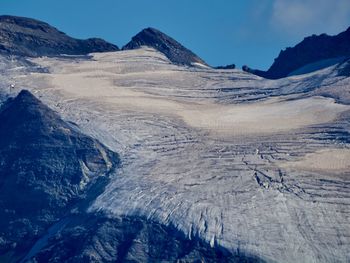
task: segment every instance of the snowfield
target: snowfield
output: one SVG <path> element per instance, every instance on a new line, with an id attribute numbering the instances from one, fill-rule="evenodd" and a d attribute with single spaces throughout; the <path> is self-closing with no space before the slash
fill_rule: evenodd
<path id="1" fill-rule="evenodd" d="M 84 133 L 88 133 L 121 155 L 123 165 L 104 192 L 89 209 L 106 211 L 111 217 L 115 215 L 142 215 L 167 224 L 173 224 L 190 237 L 199 236 L 206 239 L 212 245 L 219 244 L 233 251 L 259 256 L 269 262 L 350 262 L 350 106 L 335 101 L 329 94 L 345 94 L 342 99 L 350 98 L 350 78 L 336 76 L 335 66 L 312 73 L 278 80 L 266 80 L 239 70 L 217 70 L 203 67 L 193 68 L 180 67 L 172 64 L 161 54 L 150 48 L 136 50 L 93 54 L 89 57 L 70 56 L 32 59 L 32 62 L 47 70 L 40 72 L 30 72 L 22 68 L 1 67 L 3 91 L 11 84 L 16 84 L 9 93 L 16 94 L 20 87 L 29 89 L 45 103 L 61 114 L 65 120 L 77 123 Z"/>

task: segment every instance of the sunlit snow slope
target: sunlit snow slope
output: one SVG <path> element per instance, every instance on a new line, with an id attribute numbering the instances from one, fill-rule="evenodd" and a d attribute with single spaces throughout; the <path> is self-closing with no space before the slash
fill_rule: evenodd
<path id="1" fill-rule="evenodd" d="M 39 58 L 31 60 L 42 67 L 42 73 L 31 73 L 21 68 L 11 68 L 0 77 L 6 85 L 16 85 L 9 93 L 17 93 L 20 86 L 32 91 L 51 107 L 57 110 L 66 120 L 75 122 L 85 131 L 121 155 L 122 166 L 106 190 L 94 203 L 90 210 L 103 210 L 113 215 L 141 215 L 169 224 L 173 224 L 187 233 L 189 237 L 198 235 L 206 239 L 212 245 L 219 244 L 233 251 L 255 255 L 270 262 L 350 262 L 350 109 L 349 102 L 350 78 L 337 75 L 333 67 L 309 74 L 278 80 L 267 80 L 236 70 L 217 70 L 205 68 L 189 68 L 172 65 L 163 55 L 148 47 L 136 50 L 97 54 L 87 57 L 75 57 Z"/>

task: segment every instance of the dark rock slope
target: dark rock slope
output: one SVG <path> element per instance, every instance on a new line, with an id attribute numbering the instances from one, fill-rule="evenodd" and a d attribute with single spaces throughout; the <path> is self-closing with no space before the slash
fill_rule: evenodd
<path id="1" fill-rule="evenodd" d="M 8 100 L 2 107 L 0 111 L 0 248 L 0 263 L 9 258 L 14 259 L 28 249 L 36 239 L 44 233 L 48 226 L 57 221 L 73 208 L 79 200 L 86 199 L 88 191 L 94 186 L 95 195 L 102 190 L 102 184 L 106 181 L 106 177 L 116 166 L 118 162 L 118 155 L 110 151 L 97 141 L 81 133 L 65 122 L 54 112 L 38 100 L 29 91 L 21 91 L 15 99 Z M 101 185 L 100 189 L 95 187 Z"/>
<path id="2" fill-rule="evenodd" d="M 148 46 L 153 48 L 164 54 L 170 61 L 176 64 L 182 65 L 193 66 L 193 63 L 199 63 L 204 65 L 208 65 L 204 61 L 191 51 L 183 46 L 172 38 L 156 29 L 152 28 L 146 28 L 133 37 L 131 41 L 122 48 L 123 50 L 127 50 L 139 48 L 142 46 Z"/>
<path id="3" fill-rule="evenodd" d="M 46 23 L 34 19 L 12 16 L 0 16 L 0 53 L 25 56 L 61 55 L 60 54 L 78 55 L 87 54 L 93 52 L 97 52 L 116 51 L 120 49 L 117 46 L 98 38 L 92 38 L 85 40 L 83 40 L 72 38 Z"/>
<path id="4" fill-rule="evenodd" d="M 338 65 L 336 69 L 338 73 L 338 76 L 341 76 L 350 77 L 350 58 L 343 61 L 343 62 Z"/>
<path id="5" fill-rule="evenodd" d="M 330 65 L 339 62 L 345 58 L 350 56 L 350 26 L 346 31 L 334 36 L 330 36 L 326 34 L 314 35 L 305 38 L 302 42 L 291 48 L 290 47 L 280 52 L 279 56 L 275 60 L 271 67 L 266 71 L 256 70 L 245 67 L 244 70 L 266 78 L 276 79 L 285 77 L 295 72 L 297 75 L 298 71 L 307 73 Z"/>
<path id="6" fill-rule="evenodd" d="M 72 217 L 63 230 L 58 234 L 52 236 L 48 241 L 46 247 L 34 256 L 32 258 L 30 262 L 67 262 L 71 263 L 96 262 L 115 262 L 119 263 L 152 262 L 228 262 L 260 262 L 257 258 L 238 253 L 234 255 L 230 253 L 226 250 L 217 246 L 213 248 L 206 243 L 197 238 L 188 239 L 184 234 L 176 230 L 174 227 L 161 225 L 141 218 L 125 217 L 112 219 L 100 214 L 87 214 L 83 217 Z M 54 261 L 48 261 L 48 259 L 54 259 Z"/>
<path id="7" fill-rule="evenodd" d="M 215 69 L 235 69 L 236 67 L 236 65 L 234 64 L 228 64 L 230 65 L 220 66 L 215 67 Z"/>

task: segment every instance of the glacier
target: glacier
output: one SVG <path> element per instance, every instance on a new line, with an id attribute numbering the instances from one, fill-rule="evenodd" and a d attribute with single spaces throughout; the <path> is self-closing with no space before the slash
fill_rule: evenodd
<path id="1" fill-rule="evenodd" d="M 239 70 L 223 70 L 198 67 L 183 67 L 171 64 L 165 56 L 151 48 L 144 47 L 136 50 L 91 54 L 87 56 L 66 56 L 31 58 L 27 60 L 2 58 L 0 66 L 2 90 L 7 91 L 2 96 L 15 95 L 21 86 L 31 91 L 68 121 L 77 123 L 83 132 L 99 140 L 120 155 L 122 164 L 103 193 L 95 200 L 89 211 L 102 211 L 113 217 L 138 215 L 169 225 L 173 225 L 191 238 L 200 236 L 213 246 L 217 244 L 230 250 L 255 255 L 268 262 L 345 262 L 350 260 L 350 135 L 350 78 L 337 74 L 338 65 L 307 74 L 276 80 L 267 80 Z"/>

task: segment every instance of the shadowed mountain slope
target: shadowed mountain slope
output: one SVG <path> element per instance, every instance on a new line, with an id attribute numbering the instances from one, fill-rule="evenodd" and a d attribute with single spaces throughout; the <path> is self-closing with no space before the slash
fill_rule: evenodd
<path id="1" fill-rule="evenodd" d="M 109 218 L 101 214 L 86 214 L 82 216 L 72 216 L 62 231 L 51 237 L 48 241 L 46 247 L 42 249 L 34 256 L 30 262 L 47 262 L 48 259 L 63 262 L 116 262 L 120 263 L 129 262 L 199 262 L 228 262 L 232 263 L 265 262 L 258 258 L 238 252 L 234 255 L 227 250 L 216 245 L 212 247 L 201 239 L 194 237 L 190 239 L 183 233 L 171 226 L 167 226 L 138 217 L 117 217 Z"/>
<path id="2" fill-rule="evenodd" d="M 9 99 L 2 107 L 0 111 L 0 201 L 0 258 L 15 255 L 21 255 L 42 234 L 49 225 L 57 221 L 80 201 L 86 197 L 86 193 L 91 189 L 92 185 L 96 185 L 106 181 L 106 177 L 116 166 L 119 161 L 118 155 L 110 151 L 104 146 L 92 138 L 82 134 L 73 127 L 65 122 L 53 111 L 43 104 L 28 91 L 22 90 L 15 99 Z M 94 189 L 95 194 L 103 190 L 102 186 Z"/>

